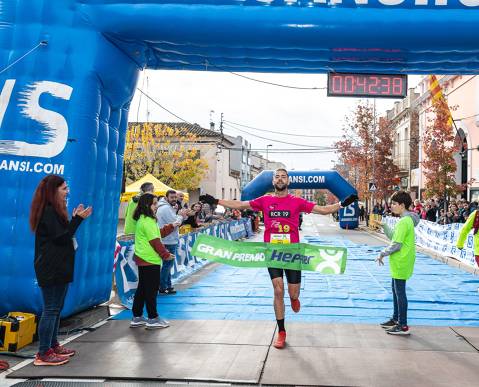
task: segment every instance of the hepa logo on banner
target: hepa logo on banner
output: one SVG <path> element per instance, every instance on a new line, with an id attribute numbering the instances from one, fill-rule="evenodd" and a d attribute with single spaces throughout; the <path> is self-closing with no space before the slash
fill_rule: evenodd
<path id="1" fill-rule="evenodd" d="M 38 122 L 44 129 L 42 134 L 43 144 L 36 144 L 23 141 L 4 139 L 0 139 L 0 153 L 18 156 L 26 156 L 52 158 L 56 156 L 62 152 L 66 145 L 68 137 L 68 125 L 66 119 L 60 114 L 54 111 L 42 108 L 39 103 L 40 98 L 43 94 L 47 93 L 55 97 L 69 101 L 73 90 L 73 88 L 65 84 L 49 81 L 39 81 L 27 85 L 23 91 L 19 92 L 19 105 L 22 115 L 27 118 Z M 16 80 L 12 79 L 5 80 L 0 96 L 0 128 L 2 127 L 3 119 L 9 105 Z"/>

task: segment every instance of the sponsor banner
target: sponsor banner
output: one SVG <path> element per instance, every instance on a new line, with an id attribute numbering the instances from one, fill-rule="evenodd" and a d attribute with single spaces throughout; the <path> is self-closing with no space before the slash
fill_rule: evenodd
<path id="1" fill-rule="evenodd" d="M 456 245 L 463 223 L 455 223 L 446 225 L 442 225 L 421 219 L 419 223 L 415 228 L 416 243 L 418 246 L 432 250 L 441 255 L 455 258 L 460 261 L 475 267 L 476 265 L 473 250 L 473 230 L 469 233 L 463 250 L 458 249 Z M 392 230 L 399 219 L 394 217 L 385 217 L 384 221 Z"/>
<path id="2" fill-rule="evenodd" d="M 201 258 L 233 266 L 247 268 L 255 268 L 268 267 L 285 269 L 314 271 L 326 274 L 343 274 L 346 266 L 347 249 L 343 247 L 336 247 L 312 245 L 303 243 L 287 244 L 274 244 L 258 242 L 238 242 L 230 241 L 203 234 L 198 236 L 191 253 Z"/>
<path id="3" fill-rule="evenodd" d="M 210 226 L 199 231 L 181 235 L 177 249 L 175 262 L 171 270 L 172 278 L 172 283 L 174 284 L 198 270 L 209 261 L 199 258 L 191 253 L 194 244 L 198 236 L 204 234 L 210 235 L 229 240 L 236 240 L 247 236 L 247 225 L 251 223 L 249 218 L 228 222 L 220 223 Z M 134 249 L 134 239 L 130 237 L 120 237 L 118 240 L 119 247 L 115 250 L 115 276 L 117 291 L 120 300 L 123 305 L 131 309 L 138 281 L 138 268 L 133 259 Z"/>

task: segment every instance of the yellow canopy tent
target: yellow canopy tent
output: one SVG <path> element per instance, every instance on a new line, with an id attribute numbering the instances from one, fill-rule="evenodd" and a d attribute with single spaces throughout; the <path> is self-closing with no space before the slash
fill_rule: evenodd
<path id="1" fill-rule="evenodd" d="M 155 189 L 154 194 L 160 196 L 165 195 L 168 190 L 175 190 L 163 183 L 152 175 L 148 174 L 141 178 L 137 181 L 125 187 L 125 191 L 121 197 L 121 202 L 128 202 L 131 198 L 139 193 L 141 185 L 146 182 L 149 182 L 153 184 Z M 187 202 L 189 201 L 189 197 L 188 193 L 184 192 L 184 201 Z"/>

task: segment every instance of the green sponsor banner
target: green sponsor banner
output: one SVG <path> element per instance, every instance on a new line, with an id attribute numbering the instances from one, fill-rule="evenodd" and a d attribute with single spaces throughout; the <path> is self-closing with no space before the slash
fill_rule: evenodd
<path id="1" fill-rule="evenodd" d="M 276 244 L 257 242 L 240 242 L 230 241 L 201 233 L 196 240 L 192 250 L 192 255 L 205 259 L 237 267 L 252 268 L 268 267 L 286 269 L 314 271 L 326 274 L 341 274 L 345 271 L 347 255 L 347 249 L 343 247 L 336 247 L 313 245 L 303 243 L 287 244 Z"/>

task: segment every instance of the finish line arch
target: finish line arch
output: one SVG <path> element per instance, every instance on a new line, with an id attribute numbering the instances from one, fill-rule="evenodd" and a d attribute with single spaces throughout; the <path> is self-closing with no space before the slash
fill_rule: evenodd
<path id="1" fill-rule="evenodd" d="M 50 173 L 63 174 L 71 188 L 70 208 L 80 202 L 94 206 L 94 214 L 80 229 L 78 234 L 79 250 L 76 261 L 74 281 L 70 288 L 63 313 L 68 315 L 104 301 L 109 298 L 128 112 L 140 71 L 146 68 L 227 71 L 322 73 L 329 71 L 348 72 L 475 74 L 479 72 L 479 0 L 126 0 L 0 0 L 0 187 L 3 197 L 0 228 L 0 314 L 10 310 L 41 311 L 41 301 L 33 270 L 33 237 L 28 228 L 28 213 L 33 191 L 41 178 Z"/>
<path id="2" fill-rule="evenodd" d="M 339 200 L 343 200 L 348 196 L 352 194 L 357 194 L 356 189 L 352 186 L 336 171 L 288 171 L 290 184 L 288 189 L 326 189 L 333 193 Z M 251 200 L 260 196 L 274 189 L 272 183 L 274 171 L 271 170 L 267 171 L 263 171 L 244 187 L 240 200 Z M 358 227 L 359 223 L 358 217 L 359 213 L 358 203 L 356 202 L 347 207 L 339 210 L 339 223 L 341 228 L 346 229 L 353 229 Z"/>

